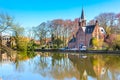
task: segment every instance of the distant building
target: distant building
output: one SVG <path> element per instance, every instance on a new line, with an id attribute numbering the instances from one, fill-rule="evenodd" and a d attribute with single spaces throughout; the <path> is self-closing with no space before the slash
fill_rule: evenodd
<path id="1" fill-rule="evenodd" d="M 6 47 L 9 43 L 10 45 L 10 37 L 12 36 L 8 35 L 4 35 L 3 37 L 2 35 L 2 45 L 6 45 Z"/>
<path id="2" fill-rule="evenodd" d="M 73 38 L 69 41 L 68 46 L 68 48 L 76 48 L 80 49 L 82 46 L 86 46 L 87 48 L 91 46 L 90 45 L 91 40 L 93 37 L 100 40 L 103 40 L 105 35 L 105 31 L 102 26 L 101 28 L 98 23 L 98 21 L 96 21 L 94 25 L 86 25 L 86 20 L 84 18 L 84 10 L 82 9 L 81 17 L 79 18 L 78 25 L 79 27 L 77 33 L 74 35 L 73 33 Z"/>

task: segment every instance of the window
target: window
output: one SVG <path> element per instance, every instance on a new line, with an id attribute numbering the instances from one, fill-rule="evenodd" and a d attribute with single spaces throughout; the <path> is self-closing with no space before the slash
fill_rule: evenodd
<path id="1" fill-rule="evenodd" d="M 90 33 L 90 29 L 88 29 L 88 33 Z"/>
<path id="2" fill-rule="evenodd" d="M 103 32 L 103 29 L 100 30 Z"/>

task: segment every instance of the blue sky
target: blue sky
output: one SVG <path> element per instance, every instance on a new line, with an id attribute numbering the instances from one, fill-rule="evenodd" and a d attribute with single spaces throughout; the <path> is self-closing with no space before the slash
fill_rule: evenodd
<path id="1" fill-rule="evenodd" d="M 27 28 L 31 28 L 31 27 L 39 25 L 42 22 L 44 22 L 55 19 L 69 19 L 74 20 L 76 18 L 80 17 L 81 13 L 82 6 L 83 6 L 86 20 L 88 21 L 92 19 L 96 16 L 100 14 L 101 13 L 105 12 L 109 12 L 120 13 L 120 0 L 0 0 L 0 11 L 2 12 L 6 12 L 11 15 L 15 17 L 16 22 L 20 23 L 23 27 Z"/>

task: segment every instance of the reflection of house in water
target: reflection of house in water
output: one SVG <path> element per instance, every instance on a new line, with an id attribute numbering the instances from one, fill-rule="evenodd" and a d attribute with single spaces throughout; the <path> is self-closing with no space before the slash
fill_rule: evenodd
<path id="1" fill-rule="evenodd" d="M 94 78 L 96 77 L 96 75 L 94 71 L 92 63 L 89 57 L 84 57 L 86 58 L 82 57 L 81 58 L 82 54 L 81 56 L 79 55 L 74 55 L 76 54 L 73 55 L 69 54 L 68 57 L 70 60 L 71 61 L 73 62 L 74 67 L 76 67 L 76 68 L 79 72 L 80 75 L 79 78 L 81 80 L 81 79 L 88 80 L 87 77 L 90 76 Z"/>
<path id="2" fill-rule="evenodd" d="M 6 35 L 2 36 L 2 43 L 3 45 L 7 45 L 10 44 L 10 36 L 9 35 Z"/>
<path id="3" fill-rule="evenodd" d="M 116 74 L 114 71 L 113 73 L 111 69 L 109 69 L 110 66 L 105 67 L 107 66 L 104 64 L 105 62 L 101 56 L 99 55 L 96 56 L 98 57 L 93 56 L 89 57 L 91 56 L 86 57 L 82 57 L 85 55 L 79 54 L 80 55 L 72 54 L 74 55 L 70 54 L 69 53 L 68 57 L 73 64 L 75 68 L 79 71 L 79 76 L 80 74 L 79 79 L 80 80 L 89 80 L 90 77 L 94 78 L 96 80 L 120 80 L 115 77 L 120 74 L 118 72 L 116 76 Z"/>
<path id="4" fill-rule="evenodd" d="M 97 78 L 97 80 L 116 80 L 118 79 L 115 79 L 115 75 L 113 71 L 112 73 L 109 68 L 110 67 L 112 66 L 108 66 L 111 64 L 107 65 L 105 61 L 106 60 L 104 60 L 102 55 L 94 55 L 94 57 L 93 62 L 94 60 L 93 64 L 94 62 L 94 67 L 93 68 L 96 74 Z"/>
<path id="5" fill-rule="evenodd" d="M 9 54 L 5 52 L 3 53 L 1 53 L 0 56 L 0 62 L 4 63 L 8 63 L 12 61 L 15 62 L 16 58 L 16 54 L 15 53 L 11 54 Z"/>
<path id="6" fill-rule="evenodd" d="M 9 53 L 4 53 L 0 54 L 0 64 L 1 62 L 4 63 L 15 62 L 16 60 L 16 53 L 14 53 L 10 55 L 7 54 Z"/>
<path id="7" fill-rule="evenodd" d="M 10 57 L 6 54 L 8 53 L 4 53 L 0 54 L 0 62 L 3 62 L 1 63 L 6 62 L 4 63 L 9 62 L 10 62 Z"/>

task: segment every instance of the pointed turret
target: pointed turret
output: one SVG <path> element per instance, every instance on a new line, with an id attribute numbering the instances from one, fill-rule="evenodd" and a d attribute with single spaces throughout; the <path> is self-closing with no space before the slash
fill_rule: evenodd
<path id="1" fill-rule="evenodd" d="M 84 20 L 84 11 L 82 7 L 81 19 L 82 20 Z"/>
<path id="2" fill-rule="evenodd" d="M 84 11 L 82 7 L 81 17 L 79 19 L 79 27 L 87 26 L 86 25 L 86 20 L 84 18 Z"/>

